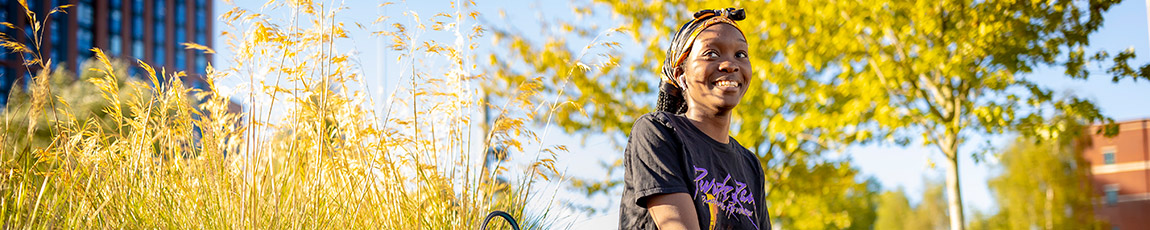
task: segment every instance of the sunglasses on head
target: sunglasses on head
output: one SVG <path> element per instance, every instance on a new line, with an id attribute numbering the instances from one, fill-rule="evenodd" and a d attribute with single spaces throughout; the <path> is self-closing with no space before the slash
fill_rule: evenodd
<path id="1" fill-rule="evenodd" d="M 725 16 L 733 20 L 738 21 L 745 19 L 745 14 L 744 9 L 728 8 L 724 9 L 713 9 L 701 10 L 697 12 L 693 15 L 695 19 L 699 19 L 705 17 L 709 15 L 714 15 Z"/>

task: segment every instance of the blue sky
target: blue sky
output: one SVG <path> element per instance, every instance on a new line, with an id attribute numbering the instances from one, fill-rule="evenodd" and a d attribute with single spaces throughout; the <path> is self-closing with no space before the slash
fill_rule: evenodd
<path id="1" fill-rule="evenodd" d="M 934 149 L 922 147 L 903 147 L 884 145 L 853 146 L 837 157 L 850 158 L 864 175 L 876 177 L 886 189 L 903 188 L 916 202 L 923 189 L 924 177 L 942 178 L 941 168 L 931 168 L 927 161 L 943 162 L 940 153 Z M 1134 82 L 1127 80 L 1113 84 L 1103 71 L 1095 71 L 1089 80 L 1074 80 L 1064 77 L 1062 71 L 1057 69 L 1040 69 L 1025 77 L 1060 91 L 1069 91 L 1092 100 L 1101 108 L 1103 113 L 1120 121 L 1133 119 L 1150 118 L 1150 82 L 1144 81 Z M 1103 29 L 1091 37 L 1093 50 L 1106 50 L 1112 54 L 1133 47 L 1139 57 L 1131 63 L 1146 63 L 1150 58 L 1145 1 L 1129 0 L 1108 11 Z M 514 1 L 478 1 L 477 10 L 488 20 L 499 27 L 514 28 L 526 34 L 542 34 L 543 30 L 539 28 L 538 19 L 572 18 L 570 10 L 571 3 L 564 1 L 553 2 L 518 0 Z M 544 144 L 566 144 L 572 147 L 571 153 L 559 157 L 560 167 L 573 175 L 588 178 L 603 178 L 607 173 L 598 165 L 602 161 L 611 160 L 623 154 L 604 136 L 593 136 L 585 140 L 550 129 Z M 353 30 L 348 41 L 338 44 L 337 49 L 356 52 L 366 78 L 364 87 L 373 88 L 372 93 L 383 95 L 399 81 L 400 73 L 386 70 L 390 66 L 395 66 L 395 56 L 384 49 L 388 40 L 369 36 L 367 31 Z M 349 1 L 342 21 L 369 23 L 378 15 L 391 15 L 393 20 L 404 20 L 400 12 L 415 11 L 428 16 L 448 8 L 448 1 L 423 1 L 403 2 L 380 9 L 375 2 Z M 967 206 L 979 210 L 990 210 L 995 207 L 986 182 L 993 174 L 991 167 L 994 161 L 976 164 L 968 158 L 962 158 L 960 165 L 964 200 Z M 584 199 L 578 195 L 555 188 L 555 183 L 544 185 L 560 199 L 566 199 L 609 210 L 589 216 L 577 215 L 563 219 L 576 224 L 576 228 L 598 228 L 614 226 L 617 218 L 612 210 L 617 207 L 618 197 L 603 197 Z M 223 37 L 216 37 L 215 49 L 219 52 L 213 63 L 218 68 L 226 68 L 229 54 Z M 607 29 L 619 22 L 609 15 L 582 19 L 584 23 L 603 25 L 600 29 Z M 236 1 L 241 7 L 258 11 L 263 1 Z M 624 43 L 624 52 L 642 52 L 640 45 Z M 997 137 L 989 140 L 1000 147 L 1008 143 L 1010 137 Z M 232 7 L 217 1 L 215 12 L 217 16 Z M 490 47 L 490 37 L 478 39 L 479 46 Z M 571 47 L 581 47 L 587 42 L 573 39 Z M 221 83 L 233 89 L 240 83 L 233 81 Z M 225 28 L 217 19 L 216 33 Z M 508 13 L 506 20 L 499 17 L 501 9 Z"/>

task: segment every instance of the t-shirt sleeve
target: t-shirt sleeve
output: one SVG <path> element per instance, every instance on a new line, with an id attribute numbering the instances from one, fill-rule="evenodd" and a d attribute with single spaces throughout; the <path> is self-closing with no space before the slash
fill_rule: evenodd
<path id="1" fill-rule="evenodd" d="M 755 174 L 760 183 L 758 190 L 761 191 L 756 194 L 756 200 L 758 200 L 756 213 L 759 219 L 758 223 L 766 223 L 759 225 L 760 229 L 769 230 L 772 228 L 770 219 L 769 218 L 768 203 L 766 199 L 765 188 L 766 190 L 766 183 L 771 183 L 765 180 L 765 176 L 764 169 L 761 164 L 756 155 L 748 150 L 744 150 L 750 157 L 754 166 Z"/>
<path id="2" fill-rule="evenodd" d="M 689 193 L 683 173 L 683 155 L 677 138 L 670 127 L 656 120 L 654 116 L 648 114 L 637 120 L 632 129 L 630 138 L 624 153 L 625 175 L 624 181 L 631 190 L 628 202 L 633 202 L 640 207 L 646 207 L 646 199 L 653 195 L 682 192 Z"/>

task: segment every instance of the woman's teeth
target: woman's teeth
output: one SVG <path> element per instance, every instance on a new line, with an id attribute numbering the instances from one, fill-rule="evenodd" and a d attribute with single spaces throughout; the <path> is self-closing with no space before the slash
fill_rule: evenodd
<path id="1" fill-rule="evenodd" d="M 721 86 L 738 87 L 739 85 L 740 84 L 734 81 L 724 80 L 723 80 L 722 81 L 718 81 L 714 84 L 717 86 Z"/>

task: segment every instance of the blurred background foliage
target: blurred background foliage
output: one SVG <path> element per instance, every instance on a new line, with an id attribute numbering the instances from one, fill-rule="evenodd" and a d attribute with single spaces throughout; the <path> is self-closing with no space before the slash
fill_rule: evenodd
<path id="1" fill-rule="evenodd" d="M 48 87 L 52 90 L 62 106 L 66 105 L 74 117 L 68 118 L 58 118 L 50 115 L 56 115 L 52 113 L 35 115 L 38 124 L 48 124 L 50 120 L 58 120 L 63 119 L 76 120 L 81 126 L 88 125 L 100 125 L 107 129 L 113 118 L 105 108 L 109 106 L 109 102 L 100 97 L 92 97 L 100 94 L 100 89 L 90 81 L 97 78 L 103 77 L 103 73 L 96 71 L 85 71 L 78 76 L 60 67 L 50 71 Z M 20 90 L 13 90 L 9 100 L 14 102 L 8 104 L 4 109 L 9 123 L 5 132 L 10 136 L 24 135 L 29 129 L 30 122 L 16 122 L 20 121 L 29 121 L 30 112 L 32 109 L 31 96 L 28 91 Z M 20 142 L 20 144 L 30 144 L 30 146 L 22 146 L 17 148 L 29 147 L 40 148 L 47 147 L 54 137 L 53 126 L 39 125 L 32 129 L 31 142 Z M 121 60 L 113 60 L 113 64 L 119 76 L 128 76 L 126 63 Z M 121 88 L 117 94 L 121 97 L 129 97 L 134 94 L 131 88 Z M 82 69 L 98 67 L 98 62 L 89 61 L 82 64 Z M 117 78 L 118 84 L 125 85 L 129 81 L 138 81 L 139 78 Z"/>
<path id="2" fill-rule="evenodd" d="M 1094 201 L 1097 196 L 1091 186 L 1091 166 L 1083 157 L 1083 148 L 1090 145 L 1091 137 L 1069 133 L 1062 138 L 1040 142 L 1031 137 L 1019 137 L 1001 152 L 995 153 L 1001 163 L 996 167 L 999 175 L 987 181 L 995 196 L 995 201 L 999 207 L 998 212 L 994 215 L 973 220 L 971 228 L 982 225 L 981 229 L 1106 229 L 1106 224 L 1096 219 L 1093 210 L 1095 205 Z M 1087 129 L 1080 121 L 1072 120 L 1067 121 L 1068 129 L 1084 133 Z M 1053 119 L 1070 119 L 1065 117 L 1057 117 Z"/>

